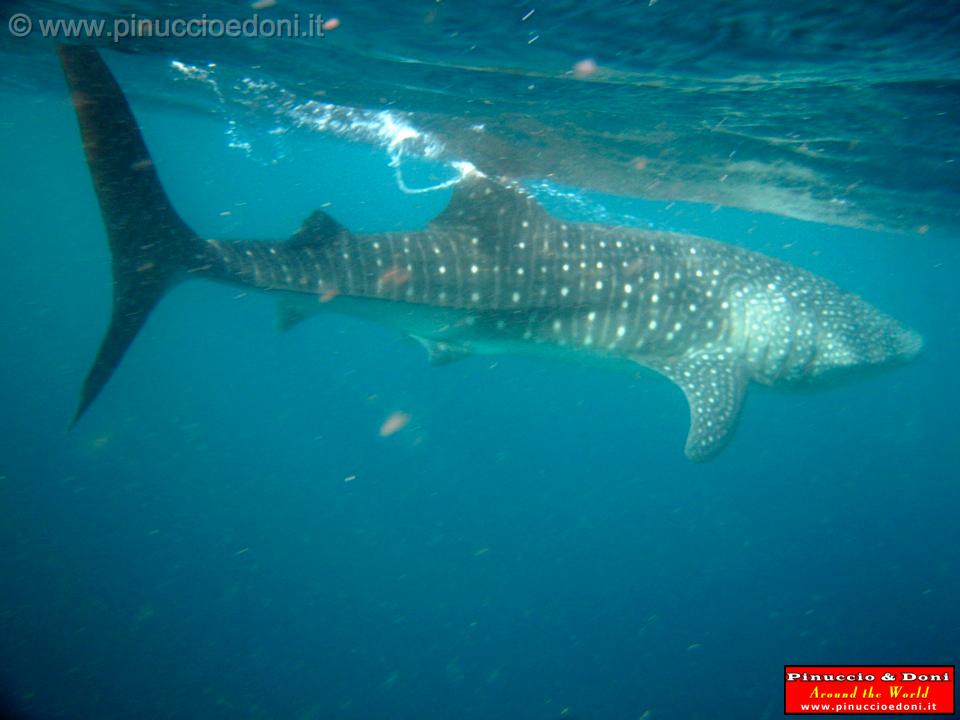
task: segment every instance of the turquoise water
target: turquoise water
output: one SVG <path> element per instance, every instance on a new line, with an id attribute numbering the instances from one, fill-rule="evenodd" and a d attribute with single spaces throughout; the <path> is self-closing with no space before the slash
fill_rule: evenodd
<path id="1" fill-rule="evenodd" d="M 956 612 L 960 436 L 956 423 L 958 335 L 956 48 L 950 4 L 884 5 L 858 25 L 855 9 L 800 4 L 778 16 L 740 3 L 695 17 L 662 0 L 609 10 L 576 7 L 410 5 L 389 21 L 375 4 L 321 10 L 343 21 L 322 47 L 263 40 L 130 43 L 104 56 L 129 94 L 167 192 L 185 219 L 205 237 L 282 238 L 321 206 L 354 232 L 420 228 L 445 206 L 450 189 L 410 194 L 397 183 L 422 189 L 454 177 L 454 159 L 519 172 L 552 213 L 574 220 L 610 220 L 704 235 L 765 252 L 827 276 L 924 334 L 927 349 L 912 365 L 816 393 L 789 394 L 752 386 L 736 438 L 718 460 L 695 466 L 682 457 L 688 412 L 681 392 L 661 378 L 513 357 L 484 357 L 432 368 L 418 345 L 374 324 L 328 315 L 278 335 L 272 298 L 202 282 L 181 285 L 161 304 L 102 396 L 73 433 L 65 430 L 110 311 L 109 256 L 72 109 L 49 42 L 4 38 L 0 287 L 3 310 L 0 397 L 6 411 L 0 442 L 0 686 L 10 716 L 126 718 L 772 718 L 781 716 L 783 663 L 956 663 L 960 626 Z M 792 153 L 790 175 L 759 173 L 722 197 L 715 162 L 734 150 L 782 171 L 783 139 L 849 138 L 845 133 L 872 137 L 824 165 L 823 153 Z M 696 132 L 723 101 L 687 90 L 708 77 L 772 77 L 781 73 L 763 98 L 737 94 L 736 122 L 754 129 L 748 143 Z M 360 123 L 320 127 L 291 112 L 309 100 L 390 113 L 422 134 L 397 146 Z M 658 128 L 630 103 L 665 84 L 676 126 Z M 832 191 L 858 181 L 871 189 L 848 213 Z M 603 72 L 585 79 L 568 75 L 589 50 Z M 403 431 L 381 438 L 380 425 L 397 410 L 411 417 Z M 81 13 L 50 3 L 21 3 L 26 13 Z M 664 157 L 680 179 L 650 189 Z M 850 124 L 878 101 L 890 110 Z"/>

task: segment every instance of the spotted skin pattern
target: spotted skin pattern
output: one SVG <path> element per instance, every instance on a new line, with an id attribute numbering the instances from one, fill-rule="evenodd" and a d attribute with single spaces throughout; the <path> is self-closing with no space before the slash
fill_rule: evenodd
<path id="1" fill-rule="evenodd" d="M 157 304 L 171 287 L 186 279 L 202 277 L 276 293 L 281 302 L 280 327 L 290 327 L 323 308 L 385 322 L 419 341 L 437 364 L 481 353 L 524 353 L 648 366 L 682 387 L 691 409 L 686 455 L 695 461 L 707 460 L 724 447 L 732 433 L 749 380 L 778 386 L 811 382 L 844 369 L 881 365 L 914 357 L 923 345 L 920 336 L 829 282 L 797 267 L 733 246 L 690 236 L 565 221 L 551 216 L 520 187 L 471 172 L 458 184 L 447 208 L 423 231 L 354 235 L 322 211 L 313 213 L 293 237 L 283 242 L 203 240 L 196 234 L 170 204 L 123 91 L 96 48 L 62 44 L 57 50 L 71 94 L 113 261 L 113 304 L 111 320 L 83 386 L 74 426 L 98 397 Z"/>
<path id="2" fill-rule="evenodd" d="M 748 380 L 777 386 L 811 382 L 838 369 L 908 359 L 920 351 L 920 337 L 833 283 L 776 259 L 708 239 L 646 230 L 569 222 L 553 217 L 521 189 L 474 175 L 461 182 L 446 210 L 421 232 L 352 235 L 324 213 L 315 213 L 290 241 L 283 243 L 207 241 L 200 271 L 219 279 L 263 289 L 310 296 L 365 299 L 410 316 L 409 328 L 397 323 L 426 346 L 437 363 L 477 353 L 502 352 L 573 354 L 625 359 L 661 372 L 685 390 L 692 421 L 685 454 L 697 462 L 712 457 L 726 444 L 735 425 Z M 422 315 L 439 312 L 437 323 L 423 331 Z"/>

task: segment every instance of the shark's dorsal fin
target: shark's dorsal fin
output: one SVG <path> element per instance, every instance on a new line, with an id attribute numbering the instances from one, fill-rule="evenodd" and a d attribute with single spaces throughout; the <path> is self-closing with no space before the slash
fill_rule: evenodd
<path id="1" fill-rule="evenodd" d="M 666 376 L 682 388 L 687 398 L 690 410 L 690 427 L 684 452 L 691 461 L 702 462 L 710 459 L 726 446 L 730 439 L 737 423 L 747 383 L 746 373 L 737 360 L 729 354 L 700 352 L 672 362 L 644 363 Z"/>
<path id="2" fill-rule="evenodd" d="M 289 239 L 289 243 L 300 246 L 311 246 L 324 245 L 342 237 L 349 236 L 349 231 L 330 215 L 322 210 L 316 210 L 308 216 L 301 226 Z"/>
<path id="3" fill-rule="evenodd" d="M 505 185 L 478 174 L 471 174 L 458 183 L 447 207 L 429 223 L 434 229 L 469 228 L 477 231 L 483 240 L 489 241 L 521 227 L 524 221 L 528 223 L 527 227 L 536 227 L 556 222 L 533 197 L 517 185 Z"/>

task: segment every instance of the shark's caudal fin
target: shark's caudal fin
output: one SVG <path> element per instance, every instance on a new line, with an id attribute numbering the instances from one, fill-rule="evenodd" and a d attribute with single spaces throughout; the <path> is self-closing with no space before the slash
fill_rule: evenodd
<path id="1" fill-rule="evenodd" d="M 112 253 L 113 301 L 111 322 L 84 385 L 79 405 L 71 427 L 77 422 L 105 385 L 153 308 L 188 266 L 203 255 L 203 244 L 172 207 L 162 187 L 132 112 L 118 84 L 95 48 L 64 44 L 58 51 L 77 115 L 83 143 Z"/>

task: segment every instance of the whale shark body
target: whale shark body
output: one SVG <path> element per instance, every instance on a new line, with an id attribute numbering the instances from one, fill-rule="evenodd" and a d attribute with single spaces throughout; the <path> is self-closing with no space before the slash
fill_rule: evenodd
<path id="1" fill-rule="evenodd" d="M 113 258 L 114 292 L 112 321 L 84 385 L 75 423 L 98 396 L 153 308 L 170 288 L 186 278 L 206 278 L 274 293 L 281 297 L 283 323 L 289 326 L 323 309 L 378 319 L 421 341 L 437 364 L 476 354 L 519 353 L 645 366 L 667 377 L 682 388 L 690 406 L 690 428 L 684 451 L 694 462 L 712 458 L 730 440 L 749 381 L 781 386 L 810 384 L 841 371 L 908 360 L 921 351 L 921 336 L 836 285 L 795 266 L 734 246 L 687 235 L 565 221 L 550 215 L 518 184 L 490 179 L 474 169 L 456 186 L 448 207 L 423 230 L 359 235 L 350 232 L 325 212 L 314 212 L 291 238 L 283 241 L 231 241 L 201 238 L 180 218 L 167 199 L 126 98 L 96 49 L 62 45 L 59 52 L 73 99 Z"/>

